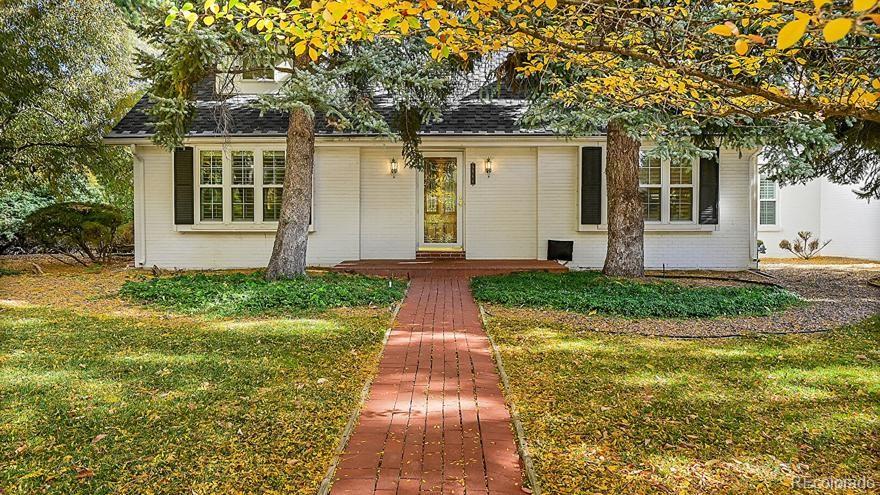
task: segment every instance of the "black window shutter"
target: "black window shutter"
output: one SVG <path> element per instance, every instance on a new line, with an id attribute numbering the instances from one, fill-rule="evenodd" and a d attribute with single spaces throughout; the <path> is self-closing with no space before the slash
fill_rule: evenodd
<path id="1" fill-rule="evenodd" d="M 176 148 L 174 152 L 173 174 L 174 178 L 174 223 L 177 225 L 192 225 L 194 221 L 194 154 L 192 146 L 191 147 Z"/>
<path id="2" fill-rule="evenodd" d="M 719 174 L 718 149 L 711 158 L 701 158 L 699 175 L 700 179 L 699 192 L 699 224 L 718 224 L 719 212 Z"/>
<path id="3" fill-rule="evenodd" d="M 602 147 L 583 147 L 581 150 L 581 200 L 580 223 L 584 225 L 597 225 L 601 223 L 602 194 Z"/>

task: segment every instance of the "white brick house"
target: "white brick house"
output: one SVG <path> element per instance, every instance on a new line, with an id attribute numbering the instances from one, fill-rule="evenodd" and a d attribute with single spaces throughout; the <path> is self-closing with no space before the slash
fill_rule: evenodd
<path id="1" fill-rule="evenodd" d="M 349 259 L 412 259 L 425 250 L 461 251 L 469 259 L 546 259 L 548 240 L 573 241 L 573 267 L 602 267 L 606 250 L 605 137 L 566 139 L 547 132 L 521 129 L 517 121 L 523 101 L 464 99 L 444 116 L 444 120 L 424 130 L 422 147 L 432 164 L 429 170 L 419 171 L 403 167 L 399 144 L 384 138 L 317 130 L 312 224 L 307 257 L 310 265 L 332 265 Z M 172 152 L 151 143 L 152 128 L 141 101 L 106 138 L 109 143 L 131 146 L 135 157 L 136 264 L 143 266 L 190 268 L 262 267 L 267 263 L 273 244 L 278 197 L 278 164 L 284 162 L 286 115 L 271 112 L 262 116 L 248 105 L 253 98 L 242 93 L 226 101 L 232 118 L 226 132 L 218 132 L 212 113 L 217 104 L 209 88 L 202 89 L 198 112 L 183 148 Z M 647 267 L 734 269 L 751 267 L 755 258 L 758 180 L 755 151 L 720 150 L 715 158 L 679 163 L 643 160 L 642 178 L 646 216 L 645 250 Z M 248 90 L 254 93 L 270 90 L 269 83 Z"/>

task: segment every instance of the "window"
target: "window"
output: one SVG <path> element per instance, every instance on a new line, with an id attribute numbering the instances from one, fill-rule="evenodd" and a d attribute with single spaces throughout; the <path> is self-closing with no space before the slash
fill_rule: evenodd
<path id="1" fill-rule="evenodd" d="M 649 157 L 642 153 L 640 158 L 639 175 L 639 183 L 645 221 L 656 223 L 695 223 L 696 200 L 697 198 L 696 189 L 697 165 L 698 161 L 694 159 L 686 160 L 679 159 L 673 160 Z"/>
<path id="2" fill-rule="evenodd" d="M 241 79 L 247 81 L 274 81 L 274 68 L 270 67 L 265 67 L 263 68 L 259 68 L 249 69 L 242 73 Z"/>
<path id="3" fill-rule="evenodd" d="M 686 222 L 693 221 L 694 203 L 694 186 L 693 161 L 689 160 L 678 160 L 671 163 L 670 168 L 670 221 L 675 222 L 685 221 Z"/>
<path id="4" fill-rule="evenodd" d="M 263 166 L 263 221 L 278 221 L 280 217 L 284 177 L 285 175 L 285 152 L 281 151 L 264 151 L 262 156 Z"/>
<path id="5" fill-rule="evenodd" d="M 232 161 L 232 221 L 254 221 L 254 153 L 251 151 L 233 151 L 231 155 Z"/>
<path id="6" fill-rule="evenodd" d="M 259 227 L 273 228 L 265 224 L 277 222 L 280 218 L 285 171 L 286 151 L 266 147 L 257 146 L 248 149 L 234 148 L 228 151 L 217 149 L 197 149 L 198 158 L 196 195 L 198 218 L 200 222 L 211 223 L 235 224 L 246 229 L 246 224 L 255 224 Z"/>
<path id="7" fill-rule="evenodd" d="M 662 219 L 661 209 L 662 173 L 661 159 L 657 158 L 650 158 L 643 155 L 640 158 L 639 175 L 640 193 L 642 199 L 644 220 L 658 222 Z"/>
<path id="8" fill-rule="evenodd" d="M 223 221 L 223 171 L 222 152 L 218 151 L 200 151 L 199 174 L 200 178 L 199 182 L 200 192 L 199 196 L 200 200 L 200 217 L 202 221 Z"/>
<path id="9" fill-rule="evenodd" d="M 775 226 L 778 222 L 778 184 L 774 181 L 768 179 L 762 174 L 760 178 L 759 189 L 759 225 L 764 226 Z"/>

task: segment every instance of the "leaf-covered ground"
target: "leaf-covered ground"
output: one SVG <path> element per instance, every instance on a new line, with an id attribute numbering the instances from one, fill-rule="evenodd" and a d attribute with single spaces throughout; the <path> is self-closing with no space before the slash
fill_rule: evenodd
<path id="1" fill-rule="evenodd" d="M 614 336 L 582 331 L 536 314 L 527 319 L 520 310 L 512 319 L 504 308 L 496 307 L 488 329 L 498 345 L 511 381 L 512 394 L 507 398 L 515 404 L 523 421 L 544 490 L 554 494 L 619 493 L 819 493 L 792 487 L 797 477 L 820 482 L 829 478 L 868 479 L 880 487 L 880 340 L 880 317 L 826 334 L 806 336 L 762 337 L 687 341 L 630 336 Z"/>
<path id="2" fill-rule="evenodd" d="M 373 277 L 329 273 L 291 280 L 267 281 L 260 272 L 250 273 L 180 275 L 172 277 L 154 278 L 126 282 L 119 293 L 132 300 L 145 302 L 187 313 L 208 313 L 225 316 L 247 314 L 275 314 L 309 310 L 372 305 L 389 305 L 402 299 L 406 286 L 406 282 L 398 279 L 389 280 Z"/>
<path id="3" fill-rule="evenodd" d="M 150 310 L 118 299 L 114 294 L 132 273 L 117 269 L 53 269 L 44 266 L 46 275 L 5 276 L 0 284 L 0 493 L 102 494 L 107 493 L 314 493 L 325 474 L 346 421 L 357 404 L 363 384 L 375 371 L 382 338 L 391 318 L 387 309 L 355 308 L 257 318 L 203 318 Z"/>
<path id="4" fill-rule="evenodd" d="M 594 314 L 630 317 L 703 317 L 765 315 L 800 303 L 798 296 L 786 290 L 761 285 L 723 286 L 721 287 L 691 286 L 665 281 L 638 281 L 606 277 L 597 272 L 584 271 L 559 274 L 540 272 L 478 277 L 472 281 L 473 294 L 478 301 L 517 307 L 548 308 Z"/>

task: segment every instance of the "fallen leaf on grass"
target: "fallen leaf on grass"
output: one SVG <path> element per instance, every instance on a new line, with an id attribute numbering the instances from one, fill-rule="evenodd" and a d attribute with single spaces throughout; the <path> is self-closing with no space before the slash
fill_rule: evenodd
<path id="1" fill-rule="evenodd" d="M 102 433 L 95 436 L 92 441 L 91 440 L 92 445 L 96 444 L 102 440 L 107 437 L 107 435 Z"/>
<path id="2" fill-rule="evenodd" d="M 76 479 L 82 480 L 90 478 L 94 476 L 94 471 L 88 468 L 84 467 L 75 467 L 76 473 L 77 471 Z"/>

